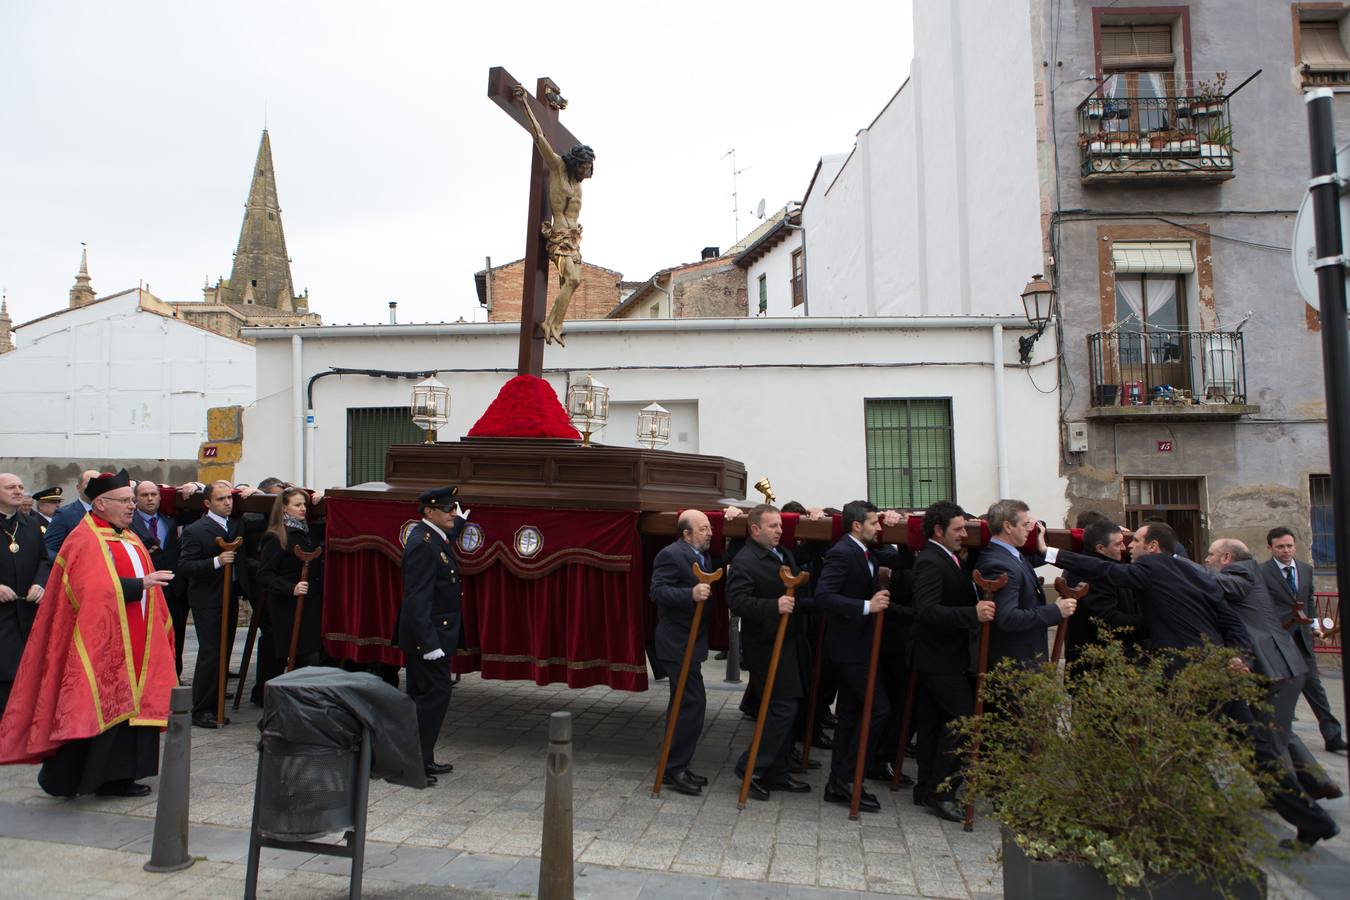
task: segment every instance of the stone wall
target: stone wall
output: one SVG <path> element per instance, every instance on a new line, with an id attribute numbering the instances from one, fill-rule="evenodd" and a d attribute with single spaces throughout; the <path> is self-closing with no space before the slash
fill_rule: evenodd
<path id="1" fill-rule="evenodd" d="M 603 319 L 620 301 L 619 285 L 623 274 L 602 267 L 583 262 L 581 283 L 574 294 L 567 310 L 567 319 Z M 490 280 L 492 307 L 489 311 L 489 322 L 519 321 L 521 317 L 522 292 L 524 281 L 524 259 L 488 270 L 487 276 Z M 556 298 L 559 290 L 556 268 L 550 263 L 549 271 L 548 300 L 550 307 Z"/>

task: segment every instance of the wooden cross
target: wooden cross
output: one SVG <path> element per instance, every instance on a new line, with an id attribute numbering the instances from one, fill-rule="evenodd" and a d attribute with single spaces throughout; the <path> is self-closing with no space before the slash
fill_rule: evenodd
<path id="1" fill-rule="evenodd" d="M 540 326 L 547 313 L 550 262 L 542 232 L 542 225 L 551 215 L 548 199 L 548 172 L 532 140 L 532 159 L 522 300 L 518 373 L 541 377 L 545 341 Z M 565 154 L 579 142 L 558 120 L 558 109 L 565 105 L 557 85 L 548 77 L 540 77 L 534 94 L 525 96 L 549 143 L 558 154 Z M 525 114 L 512 93 L 519 83 L 502 67 L 492 67 L 489 72 L 488 96 L 528 132 L 529 128 Z"/>

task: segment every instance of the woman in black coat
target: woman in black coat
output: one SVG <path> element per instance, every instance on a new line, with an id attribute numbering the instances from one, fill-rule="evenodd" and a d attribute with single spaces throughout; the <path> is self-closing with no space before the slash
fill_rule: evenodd
<path id="1" fill-rule="evenodd" d="M 261 560 L 256 579 L 265 596 L 274 652 L 279 659 L 286 660 L 289 656 L 292 629 L 298 598 L 304 599 L 296 651 L 296 667 L 321 664 L 322 660 L 321 624 L 322 612 L 323 555 L 310 561 L 307 581 L 300 580 L 303 562 L 294 554 L 297 546 L 307 553 L 322 548 L 322 535 L 307 522 L 308 499 L 305 490 L 290 488 L 279 494 L 273 508 L 260 547 Z"/>

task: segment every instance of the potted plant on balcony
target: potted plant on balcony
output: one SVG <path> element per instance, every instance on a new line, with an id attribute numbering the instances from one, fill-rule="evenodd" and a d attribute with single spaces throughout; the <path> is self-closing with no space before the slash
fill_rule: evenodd
<path id="1" fill-rule="evenodd" d="M 1089 119 L 1098 119 L 1102 118 L 1104 107 L 1104 101 L 1100 98 L 1088 98 L 1086 106 L 1086 112 Z"/>
<path id="2" fill-rule="evenodd" d="M 1137 154 L 1140 149 L 1140 137 L 1138 133 L 1133 131 L 1124 131 L 1120 133 L 1121 141 L 1121 151 L 1126 154 Z"/>
<path id="3" fill-rule="evenodd" d="M 1213 116 L 1221 113 L 1225 92 L 1227 72 L 1217 72 L 1213 81 L 1200 80 L 1197 84 L 1197 95 L 1191 107 L 1191 113 L 1193 117 Z"/>
<path id="4" fill-rule="evenodd" d="M 1106 135 L 1102 132 L 1098 131 L 1080 136 L 1080 148 L 1092 155 L 1102 155 L 1106 153 Z"/>
<path id="5" fill-rule="evenodd" d="M 1150 132 L 1147 136 L 1149 151 L 1153 153 L 1161 153 L 1165 151 L 1167 142 L 1167 131 L 1159 129 Z"/>
<path id="6" fill-rule="evenodd" d="M 1214 713 L 1234 697 L 1258 703 L 1264 691 L 1259 679 L 1228 667 L 1231 651 L 1209 645 L 1178 654 L 1134 656 L 1114 641 L 1088 650 L 1065 671 L 1073 701 L 1069 702 L 1054 665 L 1029 668 L 1003 663 L 988 677 L 989 712 L 978 726 L 981 748 L 966 770 L 967 789 L 988 802 L 1003 831 L 1003 891 L 1009 900 L 1054 896 L 1082 898 L 1150 897 L 1154 898 L 1265 897 L 1265 879 L 1255 861 L 1278 853 L 1263 817 L 1261 786 L 1270 787 L 1249 746 Z M 968 748 L 977 728 L 974 718 L 956 723 Z"/>
<path id="7" fill-rule="evenodd" d="M 1231 125 L 1219 125 L 1215 124 L 1203 137 L 1200 146 L 1200 154 L 1202 158 L 1208 158 L 1214 160 L 1217 164 L 1227 159 L 1231 165 L 1231 155 L 1237 151 L 1232 147 L 1232 130 Z"/>
<path id="8" fill-rule="evenodd" d="M 1123 152 L 1123 132 L 1115 131 L 1106 133 L 1107 152 L 1110 154 L 1118 154 Z"/>

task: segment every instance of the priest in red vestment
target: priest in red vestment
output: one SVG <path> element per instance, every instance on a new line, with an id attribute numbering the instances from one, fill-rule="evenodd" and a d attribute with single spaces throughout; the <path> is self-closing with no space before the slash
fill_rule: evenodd
<path id="1" fill-rule="evenodd" d="M 176 684 L 173 629 L 163 591 L 173 573 L 154 570 L 148 551 L 130 528 L 135 502 L 126 470 L 115 475 L 105 474 L 90 480 L 86 494 L 93 508 L 68 535 L 52 570 L 17 673 L 7 711 L 0 721 L 0 764 L 43 762 L 38 783 L 49 794 L 68 797 L 88 793 L 110 796 L 144 796 L 151 790 L 136 780 L 158 773 L 159 733 L 168 720 L 170 691 Z"/>

